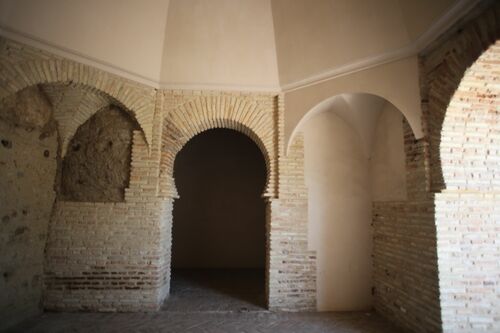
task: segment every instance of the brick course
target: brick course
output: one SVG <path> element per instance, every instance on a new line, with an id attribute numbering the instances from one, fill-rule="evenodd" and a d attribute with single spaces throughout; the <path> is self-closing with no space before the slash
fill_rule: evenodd
<path id="1" fill-rule="evenodd" d="M 1 75 L 0 100 L 29 86 L 40 85 L 53 104 L 61 141 L 61 157 L 65 153 L 67 146 L 78 127 L 97 111 L 110 104 L 115 104 L 134 115 L 143 131 L 134 131 L 129 188 L 125 189 L 125 201 L 113 203 L 69 202 L 60 200 L 56 202 L 49 226 L 46 250 L 44 303 L 45 309 L 72 311 L 86 310 L 97 311 L 153 311 L 158 309 L 169 293 L 172 217 L 173 202 L 178 197 L 173 176 L 173 164 L 176 154 L 191 137 L 207 129 L 221 127 L 237 130 L 249 136 L 261 149 L 265 158 L 268 172 L 267 185 L 262 197 L 268 204 L 267 225 L 267 284 L 269 308 L 276 310 L 315 310 L 315 254 L 307 249 L 307 192 L 304 185 L 303 166 L 303 142 L 299 136 L 290 156 L 284 156 L 284 105 L 282 95 L 229 92 L 154 90 L 90 67 L 57 57 L 2 38 L 0 42 Z"/>
<path id="2" fill-rule="evenodd" d="M 425 154 L 427 146 L 424 139 L 416 140 L 408 123 L 404 119 L 403 126 L 405 138 L 404 142 L 406 159 L 407 181 L 407 188 L 408 200 L 401 201 L 373 202 L 373 215 L 374 241 L 373 246 L 374 284 L 374 305 L 376 310 L 401 326 L 413 332 L 440 332 L 441 324 L 436 245 L 436 234 L 434 220 L 434 202 L 425 180 L 427 174 Z"/>
<path id="3" fill-rule="evenodd" d="M 283 143 L 283 115 L 284 109 L 282 96 L 241 93 L 223 93 L 199 91 L 164 91 L 163 120 L 159 196 L 174 199 L 178 197 L 173 176 L 173 165 L 176 155 L 188 140 L 197 134 L 211 128 L 225 127 L 239 131 L 249 136 L 261 149 L 265 158 L 268 173 L 266 186 L 263 196 L 267 203 L 267 233 L 266 278 L 267 304 L 270 309 L 295 311 L 316 309 L 315 263 L 315 252 L 307 250 L 307 194 L 304 181 L 303 148 L 303 139 L 300 135 L 293 146 L 292 152 L 285 157 Z M 170 229 L 172 222 L 171 217 L 167 224 Z M 170 248 L 166 255 L 170 257 Z"/>
<path id="4" fill-rule="evenodd" d="M 500 328 L 499 300 L 500 250 L 496 241 L 498 230 L 499 149 L 498 92 L 498 60 L 500 56 L 497 40 L 500 36 L 500 5 L 492 1 L 484 1 L 420 55 L 420 73 L 424 138 L 415 140 L 405 123 L 405 146 L 409 200 L 405 202 L 374 202 L 374 260 L 375 306 L 379 312 L 413 332 L 497 332 Z"/>
<path id="5" fill-rule="evenodd" d="M 495 332 L 500 330 L 500 248 L 496 239 L 500 220 L 498 191 L 500 187 L 499 177 L 500 127 L 499 114 L 500 90 L 498 86 L 500 50 L 500 6 L 498 2 L 488 6 L 486 1 L 484 8 L 480 7 L 470 15 L 476 17 L 462 24 L 457 33 L 446 36 L 447 41 L 427 51 L 423 59 L 425 80 L 429 96 L 429 111 L 425 116 L 429 124 L 431 180 L 431 189 L 438 192 L 435 196 L 435 222 L 436 226 L 442 332 Z"/>
<path id="6" fill-rule="evenodd" d="M 263 198 L 267 203 L 267 294 L 269 309 L 299 311 L 314 310 L 316 297 L 316 254 L 307 247 L 307 190 L 304 183 L 303 136 L 297 133 L 286 155 L 284 147 L 284 127 L 285 107 L 282 95 L 231 92 L 156 90 L 0 37 L 0 101 L 26 87 L 40 84 L 53 103 L 62 139 L 62 153 L 77 127 L 104 105 L 115 103 L 135 116 L 143 131 L 134 131 L 130 183 L 125 193 L 125 203 L 82 203 L 57 201 L 49 224 L 45 263 L 45 308 L 54 310 L 133 311 L 156 311 L 169 293 L 172 214 L 173 201 L 178 197 L 173 176 L 173 164 L 176 154 L 189 139 L 204 130 L 220 127 L 235 129 L 251 137 L 261 149 L 266 160 L 268 179 Z M 498 73 L 500 5 L 487 1 L 420 55 L 420 67 L 424 138 L 416 140 L 408 124 L 404 123 L 408 200 L 403 202 L 375 202 L 373 212 L 374 236 L 374 282 L 375 306 L 378 311 L 407 329 L 416 332 L 462 332 L 479 331 L 492 332 L 500 330 L 498 234 L 500 177 L 499 172 Z M 71 118 L 67 113 L 72 107 L 78 111 Z"/>
<path id="7" fill-rule="evenodd" d="M 152 128 L 156 94 L 155 89 L 144 86 L 83 64 L 61 58 L 39 50 L 9 40 L 0 36 L 0 100 L 27 87 L 39 84 L 66 84 L 75 85 L 112 99 L 125 110 L 134 114 L 146 137 L 146 141 L 150 143 L 152 139 Z"/>

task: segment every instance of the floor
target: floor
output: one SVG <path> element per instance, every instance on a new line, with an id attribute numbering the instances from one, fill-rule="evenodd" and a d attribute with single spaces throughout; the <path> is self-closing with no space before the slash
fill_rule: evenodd
<path id="1" fill-rule="evenodd" d="M 317 313 L 280 313 L 267 311 L 264 306 L 265 297 L 263 272 L 258 270 L 207 270 L 201 271 L 191 270 L 173 271 L 170 297 L 163 306 L 160 312 L 152 313 L 47 313 L 18 325 L 8 332 L 45 332 L 50 333 L 77 332 L 197 332 L 219 333 L 236 332 L 258 332 L 287 333 L 294 332 L 314 333 L 319 332 L 346 333 L 397 333 L 402 332 L 373 312 Z"/>
<path id="2" fill-rule="evenodd" d="M 174 312 L 231 312 L 266 311 L 265 304 L 265 279 L 264 270 L 250 269 L 188 270 L 184 269 L 182 270 L 173 270 L 172 274 L 171 293 L 169 297 L 162 308 L 163 311 Z"/>

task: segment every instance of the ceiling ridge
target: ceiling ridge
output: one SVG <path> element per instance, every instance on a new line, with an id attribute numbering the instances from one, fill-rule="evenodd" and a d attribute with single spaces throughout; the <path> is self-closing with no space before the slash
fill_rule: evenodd
<path id="1" fill-rule="evenodd" d="M 0 24 L 0 35 L 6 38 L 46 52 L 52 53 L 54 55 L 100 69 L 107 72 L 145 85 L 154 88 L 159 88 L 158 80 L 153 79 L 101 60 L 87 55 L 71 49 L 56 45 L 46 40 L 38 38 L 32 35 L 24 33 L 6 26 Z"/>
<path id="2" fill-rule="evenodd" d="M 259 92 L 270 92 L 275 93 L 292 91 L 321 83 L 339 77 L 355 73 L 404 59 L 416 55 L 438 37 L 477 4 L 481 0 L 458 0 L 451 8 L 442 15 L 417 39 L 404 47 L 354 61 L 293 82 L 281 85 L 242 85 L 210 83 L 180 83 L 157 80 L 125 69 L 67 48 L 56 45 L 28 34 L 23 33 L 11 28 L 0 25 L 0 36 L 49 52 L 62 57 L 94 67 L 118 76 L 158 89 L 187 90 L 231 90 Z"/>
<path id="3" fill-rule="evenodd" d="M 477 4 L 481 0 L 460 0 L 442 15 L 422 34 L 414 41 L 404 47 L 361 59 L 357 60 L 353 62 L 330 69 L 318 74 L 287 84 L 281 85 L 282 92 L 287 92 L 303 88 L 324 82 L 339 77 L 380 66 L 386 64 L 404 59 L 416 55 L 436 39 Z"/>

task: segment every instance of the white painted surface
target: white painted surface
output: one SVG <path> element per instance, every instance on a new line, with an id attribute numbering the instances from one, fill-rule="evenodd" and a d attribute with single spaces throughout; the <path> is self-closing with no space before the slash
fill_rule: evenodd
<path id="1" fill-rule="evenodd" d="M 298 129 L 304 133 L 305 141 L 305 174 L 309 195 L 309 247 L 317 252 L 317 291 L 318 311 L 349 311 L 370 309 L 372 305 L 372 260 L 372 201 L 402 200 L 406 199 L 405 162 L 402 121 L 403 117 L 400 111 L 380 97 L 364 94 L 344 94 L 332 99 L 327 105 L 308 116 Z"/>
<path id="2" fill-rule="evenodd" d="M 402 124 L 403 118 L 402 114 L 391 104 L 387 103 L 382 110 L 377 122 L 374 137 L 372 148 L 371 166 L 371 181 L 372 197 L 373 201 L 403 201 L 407 199 L 406 192 L 406 175 L 404 145 L 404 137 Z"/>
<path id="3" fill-rule="evenodd" d="M 396 0 L 379 0 L 375 1 L 357 0 L 318 0 L 314 1 L 306 0 L 272 0 L 281 83 L 287 84 L 341 65 L 348 63 L 353 60 L 375 55 L 390 49 L 399 49 L 410 42 L 399 6 Z"/>
<path id="4" fill-rule="evenodd" d="M 452 6 L 460 1 L 454 0 L 398 0 L 399 4 L 409 37 L 414 40 L 421 36 L 432 24 Z"/>
<path id="5" fill-rule="evenodd" d="M 414 55 L 462 15 L 478 0 L 382 0 L 376 1 L 354 0 L 146 0 L 42 0 L 0 0 L 0 34 L 16 40 L 154 87 L 174 89 L 196 89 L 277 91 L 281 88 L 286 91 L 400 60 Z"/>
<path id="6" fill-rule="evenodd" d="M 332 112 L 323 112 L 313 117 L 304 125 L 305 147 L 306 181 L 309 192 L 309 243 L 311 248 L 317 251 L 317 302 L 319 311 L 345 311 L 370 309 L 372 302 L 371 290 L 372 284 L 372 276 L 371 250 L 372 244 L 370 181 L 368 161 L 365 157 L 360 137 L 352 127 Z"/>
<path id="7" fill-rule="evenodd" d="M 161 79 L 164 84 L 187 85 L 194 83 L 200 85 L 231 86 L 252 86 L 275 89 L 279 89 L 278 72 L 270 0 L 171 0 L 165 38 Z"/>
<path id="8" fill-rule="evenodd" d="M 288 144 L 301 119 L 322 102 L 341 94 L 354 93 L 365 93 L 378 96 L 386 100 L 392 104 L 405 115 L 417 138 L 421 138 L 423 134 L 421 122 L 421 109 L 420 90 L 418 76 L 418 60 L 416 56 L 357 72 L 296 90 L 285 93 L 285 107 L 286 111 L 285 124 L 285 139 Z"/>
<path id="9" fill-rule="evenodd" d="M 150 80 L 159 81 L 168 6 L 170 0 L 41 0 L 0 0 L 0 24 L 41 41 L 97 61 L 101 63 L 106 63 Z"/>

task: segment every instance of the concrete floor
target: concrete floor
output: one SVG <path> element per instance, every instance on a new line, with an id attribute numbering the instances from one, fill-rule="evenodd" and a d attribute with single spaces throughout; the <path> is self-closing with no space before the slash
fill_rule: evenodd
<path id="1" fill-rule="evenodd" d="M 70 332 L 205 332 L 213 333 L 244 332 L 259 332 L 286 333 L 295 332 L 314 333 L 319 332 L 346 333 L 395 333 L 402 332 L 374 312 L 320 313 L 279 313 L 267 311 L 264 307 L 264 276 L 262 271 L 252 270 L 225 270 L 221 271 L 207 270 L 201 271 L 186 270 L 182 271 L 174 271 L 170 296 L 160 312 L 152 313 L 46 313 L 14 327 L 10 332 L 45 332 L 49 333 Z"/>

